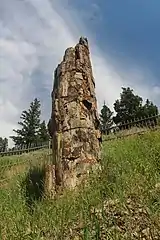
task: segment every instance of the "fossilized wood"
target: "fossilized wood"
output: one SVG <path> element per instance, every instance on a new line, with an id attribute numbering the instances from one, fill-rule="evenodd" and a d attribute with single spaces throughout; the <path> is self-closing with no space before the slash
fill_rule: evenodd
<path id="1" fill-rule="evenodd" d="M 99 120 L 97 110 L 97 102 L 95 94 L 95 84 L 93 76 L 89 50 L 88 41 L 86 38 L 80 38 L 79 43 L 73 48 L 68 48 L 65 52 L 62 62 L 58 66 L 55 71 L 54 78 L 54 85 L 52 93 L 52 114 L 48 126 L 50 134 L 53 140 L 53 161 L 55 164 L 55 179 L 56 187 L 69 188 L 73 188 L 82 181 L 91 168 L 99 165 L 100 155 L 100 149 L 101 135 L 99 129 Z"/>

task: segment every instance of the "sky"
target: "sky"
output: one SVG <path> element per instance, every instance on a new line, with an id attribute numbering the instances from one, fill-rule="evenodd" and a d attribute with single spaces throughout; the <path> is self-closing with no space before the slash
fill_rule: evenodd
<path id="1" fill-rule="evenodd" d="M 86 36 L 89 42 L 94 75 L 96 86 L 96 91 L 99 110 L 104 102 L 112 109 L 114 101 L 120 97 L 121 87 L 129 87 L 133 88 L 135 93 L 143 97 L 144 101 L 147 97 L 160 107 L 160 50 L 159 46 L 160 40 L 160 1 L 156 0 L 152 1 L 148 0 L 100 0 L 98 1 L 92 0 L 8 0 L 0 0 L 0 137 L 8 137 L 13 134 L 13 129 L 18 127 L 17 123 L 23 110 L 28 108 L 31 101 L 36 97 L 41 101 L 42 109 L 42 119 L 49 120 L 51 113 L 51 93 L 53 85 L 53 72 L 62 59 L 65 49 L 75 45 L 78 41 L 80 36 Z M 13 143 L 9 140 L 10 147 Z"/>

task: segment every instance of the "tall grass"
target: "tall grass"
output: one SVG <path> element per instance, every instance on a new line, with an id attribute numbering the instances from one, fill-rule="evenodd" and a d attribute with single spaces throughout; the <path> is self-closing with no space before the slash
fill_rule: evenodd
<path id="1" fill-rule="evenodd" d="M 90 176 L 89 183 L 85 186 L 81 186 L 76 192 L 66 192 L 61 196 L 54 200 L 48 200 L 43 197 L 43 181 L 44 173 L 43 164 L 40 165 L 36 163 L 33 167 L 25 170 L 20 174 L 16 176 L 8 183 L 8 187 L 1 187 L 0 192 L 0 233 L 1 239 L 38 239 L 116 239 L 142 239 L 142 234 L 153 237 L 149 239 L 160 239 L 158 235 L 160 228 L 159 222 L 160 218 L 160 131 L 146 133 L 142 136 L 138 136 L 106 142 L 103 145 L 102 171 Z"/>

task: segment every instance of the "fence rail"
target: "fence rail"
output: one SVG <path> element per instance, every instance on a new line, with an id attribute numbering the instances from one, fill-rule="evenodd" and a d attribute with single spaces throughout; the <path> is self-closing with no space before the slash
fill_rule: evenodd
<path id="1" fill-rule="evenodd" d="M 106 141 L 118 138 L 130 136 L 130 135 L 141 134 L 149 130 L 150 129 L 155 130 L 159 128 L 160 128 L 160 115 L 156 115 L 152 116 L 149 116 L 145 118 L 135 119 L 130 120 L 132 121 L 127 121 L 117 125 L 113 126 L 106 130 L 106 133 L 103 134 L 103 141 Z M 29 147 L 23 146 L 21 148 L 12 150 L 10 151 L 0 152 L 0 157 L 7 156 L 15 155 L 19 155 L 25 153 L 36 151 L 43 148 L 50 148 L 50 145 L 51 141 L 47 142 L 38 144 L 33 144 Z"/>
<path id="2" fill-rule="evenodd" d="M 45 142 L 45 143 L 38 144 L 38 146 L 35 146 L 34 144 L 27 148 L 24 146 L 20 147 L 22 148 L 12 150 L 10 151 L 0 152 L 0 157 L 6 156 L 19 155 L 24 154 L 22 153 L 27 153 L 39 150 L 39 149 L 48 148 L 49 148 L 50 140 L 49 142 Z"/>
<path id="3" fill-rule="evenodd" d="M 160 115 L 156 115 L 152 116 L 149 116 L 145 118 L 135 119 L 121 123 L 121 124 L 113 126 L 108 129 L 107 129 L 105 133 L 103 133 L 103 141 L 107 141 L 118 138 L 127 137 L 127 136 L 143 134 L 145 132 L 149 130 L 155 130 L 160 129 Z"/>

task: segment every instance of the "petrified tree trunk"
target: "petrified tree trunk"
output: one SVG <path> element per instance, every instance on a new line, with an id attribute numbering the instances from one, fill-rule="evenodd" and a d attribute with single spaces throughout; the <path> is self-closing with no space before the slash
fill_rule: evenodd
<path id="1" fill-rule="evenodd" d="M 101 135 L 99 129 L 99 122 L 97 110 L 97 103 L 95 95 L 95 84 L 93 76 L 89 53 L 88 41 L 84 38 L 80 38 L 79 43 L 73 48 L 68 48 L 65 52 L 63 60 L 58 66 L 55 71 L 53 92 L 52 93 L 52 114 L 48 126 L 50 134 L 53 140 L 53 162 L 55 165 L 55 185 L 64 188 L 73 188 L 82 181 L 90 168 L 99 165 L 100 155 L 100 149 Z"/>

